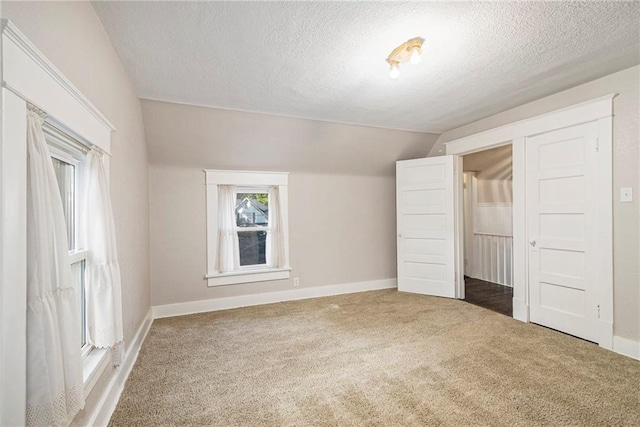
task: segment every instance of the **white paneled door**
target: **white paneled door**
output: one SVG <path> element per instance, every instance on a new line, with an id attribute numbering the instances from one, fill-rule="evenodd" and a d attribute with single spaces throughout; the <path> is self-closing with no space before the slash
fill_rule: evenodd
<path id="1" fill-rule="evenodd" d="M 526 138 L 526 196 L 529 244 L 528 249 L 530 312 L 530 321 L 592 341 L 597 341 L 598 308 L 596 283 L 597 271 L 597 166 L 597 139 L 598 133 L 597 122 L 591 122 Z"/>
<path id="2" fill-rule="evenodd" d="M 398 290 L 408 292 L 452 298 L 456 297 L 455 270 L 455 242 L 454 215 L 455 193 L 454 156 L 441 156 L 430 158 L 402 161 L 397 162 L 397 237 L 398 259 Z"/>

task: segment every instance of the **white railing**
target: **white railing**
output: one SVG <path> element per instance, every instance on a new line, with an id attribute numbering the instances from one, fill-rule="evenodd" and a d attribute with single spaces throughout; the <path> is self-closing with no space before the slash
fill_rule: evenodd
<path id="1" fill-rule="evenodd" d="M 472 277 L 479 279 L 512 287 L 513 285 L 513 237 L 509 235 L 482 233 L 475 232 L 473 238 L 473 262 Z"/>

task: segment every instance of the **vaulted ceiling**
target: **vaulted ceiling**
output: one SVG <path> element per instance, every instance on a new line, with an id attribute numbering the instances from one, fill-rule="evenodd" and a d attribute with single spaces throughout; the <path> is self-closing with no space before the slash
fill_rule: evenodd
<path id="1" fill-rule="evenodd" d="M 313 1 L 309 2 L 94 2 L 96 11 L 142 98 L 423 132 L 441 132 L 567 88 L 640 63 L 640 2 L 329 2 Z M 416 35 L 425 38 L 423 62 L 402 67 L 399 80 L 390 80 L 385 59 L 394 47 Z"/>

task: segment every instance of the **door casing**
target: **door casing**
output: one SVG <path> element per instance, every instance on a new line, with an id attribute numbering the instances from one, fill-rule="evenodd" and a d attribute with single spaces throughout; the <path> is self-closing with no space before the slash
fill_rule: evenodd
<path id="1" fill-rule="evenodd" d="M 613 100 L 617 93 L 605 96 L 541 115 L 454 140 L 446 143 L 446 154 L 458 156 L 458 162 L 465 155 L 509 144 L 513 144 L 513 247 L 514 277 L 513 318 L 529 323 L 528 243 L 527 239 L 525 145 L 527 137 L 588 122 L 597 122 L 598 132 L 597 188 L 598 210 L 597 240 L 598 244 L 597 291 L 600 314 L 598 321 L 598 344 L 605 349 L 613 349 L 613 241 L 612 144 Z M 461 198 L 463 193 L 462 182 L 462 168 L 459 168 L 457 205 L 455 211 L 456 219 L 455 224 L 456 228 L 457 268 L 458 283 L 464 283 L 462 263 L 464 258 L 463 212 Z"/>

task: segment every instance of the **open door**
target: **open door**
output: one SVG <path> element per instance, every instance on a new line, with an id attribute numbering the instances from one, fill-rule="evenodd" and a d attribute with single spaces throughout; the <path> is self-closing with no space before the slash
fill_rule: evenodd
<path id="1" fill-rule="evenodd" d="M 457 156 L 440 156 L 436 157 L 397 162 L 396 175 L 397 221 L 398 291 L 453 298 L 461 297 L 457 287 L 456 275 L 458 274 L 455 229 L 457 198 L 458 194 L 456 174 Z"/>

